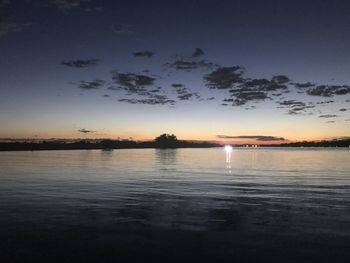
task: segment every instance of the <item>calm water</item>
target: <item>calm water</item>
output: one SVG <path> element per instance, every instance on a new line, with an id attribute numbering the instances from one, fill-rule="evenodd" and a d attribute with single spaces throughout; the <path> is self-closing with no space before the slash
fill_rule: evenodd
<path id="1" fill-rule="evenodd" d="M 236 258 L 242 261 L 271 260 L 298 261 L 350 262 L 350 149 L 234 149 L 228 161 L 222 148 L 208 149 L 181 149 L 173 150 L 141 149 L 105 151 L 95 150 L 23 152 L 0 152 L 0 257 L 10 262 L 32 259 L 67 262 L 81 260 L 102 262 L 123 259 L 123 261 L 150 258 L 176 261 L 190 259 L 231 261 Z"/>

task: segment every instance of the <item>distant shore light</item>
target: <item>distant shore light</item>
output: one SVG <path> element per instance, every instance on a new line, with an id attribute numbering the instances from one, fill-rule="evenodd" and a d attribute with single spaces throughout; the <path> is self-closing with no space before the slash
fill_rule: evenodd
<path id="1" fill-rule="evenodd" d="M 231 152 L 232 150 L 232 146 L 230 145 L 226 145 L 224 148 L 226 152 Z"/>

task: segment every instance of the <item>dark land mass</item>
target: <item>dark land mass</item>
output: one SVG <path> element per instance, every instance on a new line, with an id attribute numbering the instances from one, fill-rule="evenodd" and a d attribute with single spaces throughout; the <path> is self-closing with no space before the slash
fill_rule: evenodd
<path id="1" fill-rule="evenodd" d="M 196 142 L 192 141 L 178 140 L 174 134 L 163 134 L 151 141 L 116 140 L 107 139 L 95 140 L 80 140 L 72 142 L 63 140 L 31 141 L 17 142 L 19 141 L 0 142 L 0 151 L 25 151 L 48 150 L 80 150 L 84 149 L 88 150 L 93 149 L 109 150 L 116 149 L 130 149 L 153 148 L 202 148 L 221 147 L 222 144 L 211 142 Z M 259 147 L 350 147 L 350 139 L 337 139 L 333 140 L 313 141 L 305 141 L 288 143 L 259 145 Z M 253 146 L 253 144 L 234 144 L 233 147 L 238 147 Z"/>
<path id="2" fill-rule="evenodd" d="M 37 142 L 4 142 L 0 143 L 0 151 L 23 151 L 30 150 L 28 151 L 45 150 L 62 150 L 103 149 L 101 150 L 144 148 L 203 148 L 218 147 L 222 145 L 210 142 L 194 142 L 190 141 L 178 140 L 175 135 L 166 134 L 162 134 L 153 141 L 147 141 L 119 140 L 113 140 L 107 139 L 94 141 L 90 140 L 81 140 L 73 142 L 68 142 L 61 140 L 52 140 Z"/>
<path id="3" fill-rule="evenodd" d="M 289 143 L 276 144 L 272 145 L 264 145 L 262 146 L 269 147 L 350 147 L 350 140 L 349 138 L 347 139 L 336 139 L 332 140 L 314 141 L 305 141 Z"/>

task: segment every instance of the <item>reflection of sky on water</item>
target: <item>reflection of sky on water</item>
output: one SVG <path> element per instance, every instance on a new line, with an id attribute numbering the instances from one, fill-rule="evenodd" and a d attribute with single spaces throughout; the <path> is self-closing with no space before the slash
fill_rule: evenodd
<path id="1" fill-rule="evenodd" d="M 282 229 L 287 238 L 298 233 L 317 235 L 317 240 L 326 240 L 331 237 L 350 236 L 350 231 L 342 226 L 350 224 L 348 205 L 350 189 L 350 158 L 348 150 L 274 149 L 233 149 L 229 160 L 221 147 L 214 149 L 173 149 L 115 150 L 110 152 L 96 151 L 56 151 L 5 153 L 0 153 L 1 174 L 0 181 L 0 227 L 0 235 L 6 237 L 16 237 L 17 233 L 25 234 L 30 238 L 44 233 L 47 228 L 59 236 L 62 231 L 73 231 L 80 229 L 95 230 L 94 234 L 104 241 L 105 233 L 115 233 L 110 242 L 120 237 L 120 233 L 139 236 L 139 231 L 179 231 L 215 231 L 232 232 L 227 238 L 234 237 L 238 232 L 254 236 L 258 233 L 274 235 Z M 215 244 L 219 247 L 228 240 Z"/>

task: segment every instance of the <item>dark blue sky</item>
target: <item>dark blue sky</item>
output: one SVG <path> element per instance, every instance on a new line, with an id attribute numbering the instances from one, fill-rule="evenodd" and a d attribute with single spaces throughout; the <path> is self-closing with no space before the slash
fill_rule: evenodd
<path id="1" fill-rule="evenodd" d="M 243 136 L 273 136 L 292 140 L 348 136 L 350 131 L 350 76 L 350 1 L 119 1 L 63 0 L 33 1 L 0 0 L 0 46 L 1 54 L 0 137 L 133 137 L 141 139 L 149 139 L 162 132 L 172 132 L 185 139 L 218 139 L 217 134 L 228 137 Z M 80 133 L 81 128 L 91 132 Z"/>

